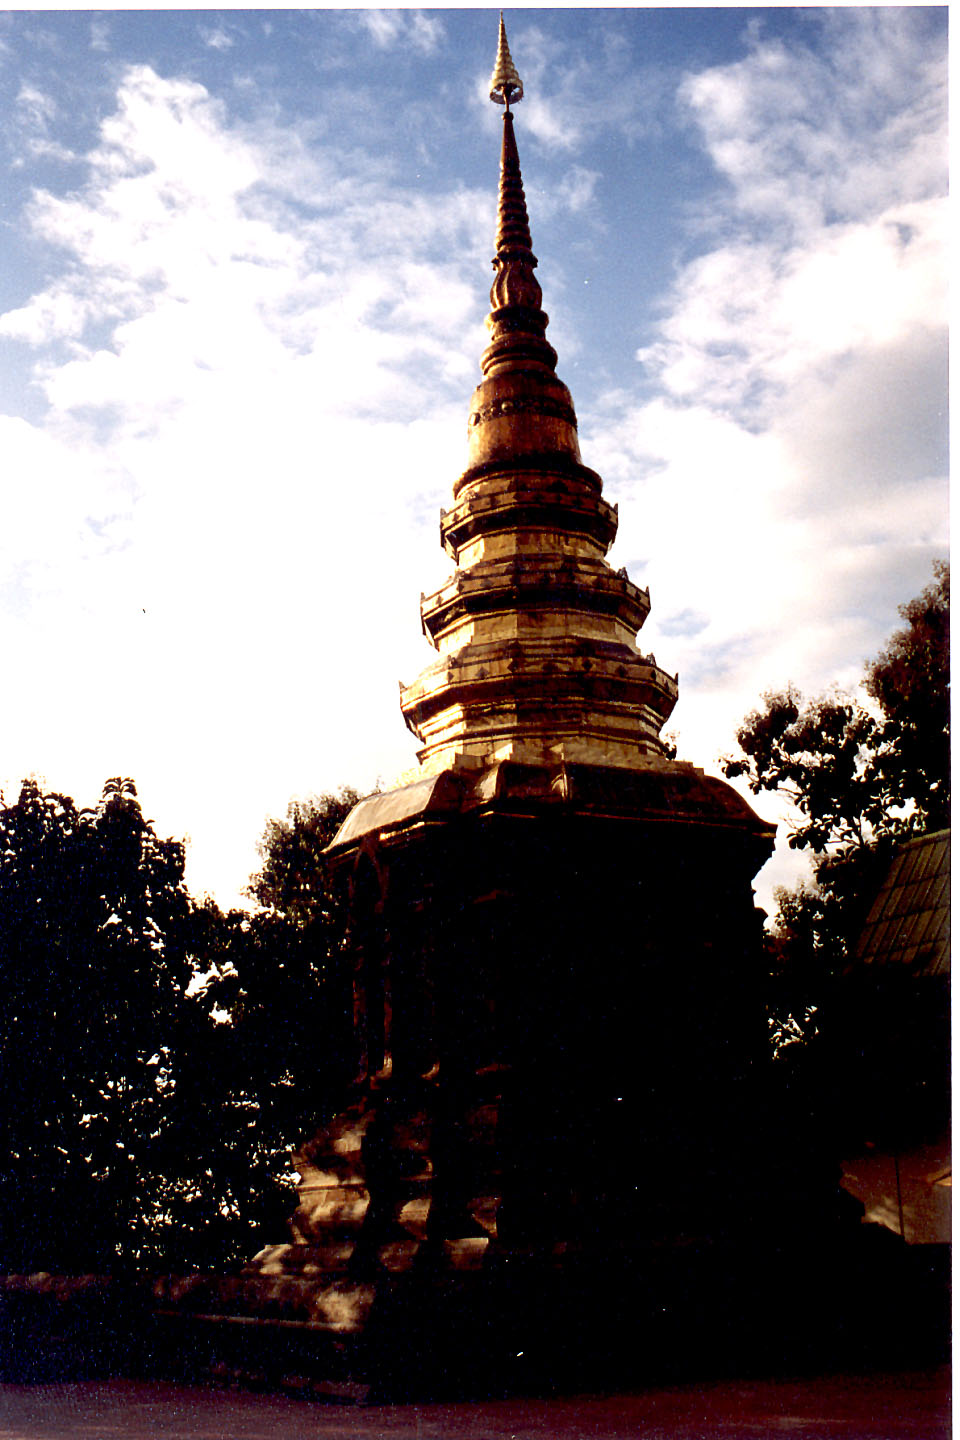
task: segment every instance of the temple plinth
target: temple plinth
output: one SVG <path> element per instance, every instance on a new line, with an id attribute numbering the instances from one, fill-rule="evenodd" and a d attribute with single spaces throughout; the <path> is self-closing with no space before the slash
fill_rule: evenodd
<path id="1" fill-rule="evenodd" d="M 394 1377 L 431 1355 L 479 1369 L 547 1350 L 562 1364 L 573 1348 L 669 1344 L 719 1297 L 722 1276 L 753 1262 L 761 1274 L 785 1224 L 816 1234 L 831 1223 L 833 1194 L 788 1145 L 772 1105 L 761 977 L 762 917 L 754 907 L 752 879 L 773 849 L 773 831 L 729 785 L 669 755 L 660 733 L 677 700 L 677 681 L 636 645 L 650 596 L 607 561 L 618 518 L 580 454 L 574 406 L 548 342 L 510 106 L 523 95 L 502 26 L 491 96 L 505 106 L 488 346 L 468 409 L 466 462 L 439 528 L 454 574 L 422 603 L 422 628 L 437 657 L 400 695 L 403 718 L 422 744 L 409 782 L 359 802 L 327 853 L 350 898 L 357 1081 L 348 1105 L 299 1155 L 300 1197 L 289 1243 L 267 1247 L 249 1269 L 312 1331 L 367 1348 Z M 680 1277 L 687 1299 L 663 1328 Z"/>

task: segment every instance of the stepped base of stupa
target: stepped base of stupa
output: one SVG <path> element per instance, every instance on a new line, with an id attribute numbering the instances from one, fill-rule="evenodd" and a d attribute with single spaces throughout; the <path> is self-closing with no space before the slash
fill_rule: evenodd
<path id="1" fill-rule="evenodd" d="M 769 845 L 768 828 L 729 787 L 680 762 L 656 760 L 643 772 L 593 766 L 494 764 L 452 770 L 359 803 L 329 852 L 354 901 L 355 1012 L 359 1079 L 339 1114 L 298 1152 L 299 1202 L 287 1238 L 266 1246 L 236 1278 L 189 1282 L 170 1303 L 201 1349 L 243 1374 L 275 1352 L 277 1365 L 327 1385 L 365 1385 L 384 1395 L 532 1384 L 615 1384 L 617 1369 L 633 1378 L 708 1371 L 748 1343 L 754 1357 L 784 1348 L 803 1298 L 857 1262 L 837 1254 L 860 1224 L 801 1116 L 791 1115 L 768 1056 L 761 992 L 761 917 L 752 904 L 751 876 Z M 769 1288 L 784 1269 L 803 1277 L 782 1314 Z"/>
<path id="2" fill-rule="evenodd" d="M 603 1257 L 488 1246 L 479 1265 L 475 1245 L 451 1245 L 400 1270 L 386 1254 L 379 1272 L 361 1280 L 337 1270 L 296 1274 L 291 1256 L 268 1252 L 259 1271 L 236 1277 L 190 1277 L 166 1283 L 155 1297 L 155 1323 L 176 1371 L 244 1386 L 275 1388 L 341 1401 L 396 1401 L 555 1391 L 568 1394 L 737 1376 L 828 1371 L 884 1362 L 885 1344 L 901 1356 L 913 1339 L 926 1358 L 949 1329 L 946 1277 L 925 1274 L 915 1255 L 887 1230 L 857 1226 L 853 1216 L 840 1239 L 795 1235 L 775 1243 L 652 1245 L 626 1253 L 616 1245 Z M 918 1315 L 913 1336 L 902 1336 L 904 1308 Z M 300 1254 L 306 1272 L 325 1257 Z"/>

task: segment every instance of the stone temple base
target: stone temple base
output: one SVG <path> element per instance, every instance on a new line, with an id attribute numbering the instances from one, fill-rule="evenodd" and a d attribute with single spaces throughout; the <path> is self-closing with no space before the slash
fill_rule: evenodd
<path id="1" fill-rule="evenodd" d="M 640 772 L 593 766 L 497 764 L 441 774 L 363 802 L 352 812 L 329 853 L 350 895 L 357 1083 L 346 1105 L 298 1154 L 299 1200 L 287 1241 L 266 1247 L 241 1275 L 219 1284 L 196 1280 L 170 1302 L 211 1343 L 243 1348 L 253 1331 L 303 1351 L 308 1372 L 332 1383 L 371 1384 L 392 1395 L 425 1388 L 490 1392 L 519 1383 L 596 1384 L 618 1366 L 636 1378 L 712 1367 L 748 1342 L 758 1355 L 776 1333 L 773 1276 L 785 1271 L 810 1279 L 836 1263 L 836 1236 L 850 1237 L 837 1180 L 803 1117 L 791 1114 L 768 1057 L 762 986 L 761 917 L 754 907 L 750 881 L 770 849 L 770 830 L 729 787 L 688 765 L 659 760 Z"/>
<path id="2" fill-rule="evenodd" d="M 905 1245 L 881 1227 L 865 1226 L 832 1250 L 781 1248 L 753 1257 L 692 1248 L 686 1255 L 653 1250 L 589 1275 L 516 1255 L 499 1270 L 377 1278 L 364 1329 L 351 1333 L 308 1318 L 328 1282 L 321 1276 L 9 1276 L 0 1278 L 0 1380 L 23 1385 L 134 1376 L 279 1390 L 307 1398 L 345 1403 L 599 1390 L 633 1391 L 677 1380 L 923 1367 L 950 1361 L 950 1247 Z M 340 1279 L 341 1294 L 368 1293 L 364 1283 Z"/>
<path id="3" fill-rule="evenodd" d="M 796 1242 L 762 1251 L 691 1247 L 687 1252 L 651 1250 L 585 1267 L 518 1253 L 478 1271 L 422 1268 L 403 1275 L 386 1272 L 370 1283 L 342 1278 L 334 1284 L 341 1301 L 355 1302 L 362 1327 L 343 1331 L 343 1310 L 333 1326 L 299 1317 L 323 1312 L 330 1277 L 248 1275 L 230 1280 L 196 1276 L 169 1284 L 154 1313 L 168 1352 L 179 1357 L 170 1372 L 271 1387 L 344 1402 L 636 1389 L 651 1384 L 708 1380 L 728 1376 L 813 1373 L 883 1364 L 929 1363 L 949 1355 L 949 1256 L 920 1256 L 877 1227 L 851 1228 L 842 1242 L 827 1246 Z M 907 1334 L 901 1320 L 906 1310 L 917 1318 Z"/>

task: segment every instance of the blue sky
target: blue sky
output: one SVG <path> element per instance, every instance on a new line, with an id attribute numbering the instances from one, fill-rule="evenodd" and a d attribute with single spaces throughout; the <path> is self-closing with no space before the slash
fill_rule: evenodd
<path id="1" fill-rule="evenodd" d="M 8 797 L 28 772 L 90 804 L 107 774 L 132 774 L 161 832 L 190 837 L 189 882 L 229 904 L 254 866 L 262 822 L 298 793 L 391 779 L 414 760 L 396 694 L 430 659 L 419 627 L 418 600 L 447 574 L 436 522 L 465 459 L 465 420 L 486 332 L 500 114 L 486 97 L 498 26 L 496 10 L 330 10 L 10 12 L 0 16 L 0 621 L 8 696 L 0 712 L 0 776 Z M 621 512 L 613 561 L 650 589 L 653 609 L 639 642 L 681 679 L 674 724 L 683 757 L 712 769 L 763 690 L 791 681 L 810 691 L 852 685 L 946 546 L 945 253 L 945 8 L 519 9 L 505 12 L 511 48 L 526 88 L 516 127 L 551 337 L 580 416 L 581 449 Z M 780 858 L 765 873 L 761 896 L 790 870 Z"/>

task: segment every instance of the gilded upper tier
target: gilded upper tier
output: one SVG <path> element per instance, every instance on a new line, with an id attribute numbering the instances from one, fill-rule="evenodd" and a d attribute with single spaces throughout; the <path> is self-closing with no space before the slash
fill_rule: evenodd
<path id="1" fill-rule="evenodd" d="M 643 769 L 665 753 L 659 732 L 676 704 L 677 682 L 637 649 L 636 636 L 649 611 L 649 596 L 604 559 L 617 533 L 617 511 L 602 498 L 600 477 L 581 462 L 574 407 L 569 391 L 556 374 L 557 355 L 548 342 L 510 106 L 504 115 L 489 343 L 481 359 L 482 379 L 469 404 L 467 468 L 454 485 L 454 506 L 441 517 L 441 540 L 456 565 L 455 573 L 420 606 L 424 630 L 439 658 L 401 692 L 401 708 L 409 727 L 423 743 L 418 758 L 426 774 L 459 765 L 511 759 L 540 765 L 565 761 Z"/>

